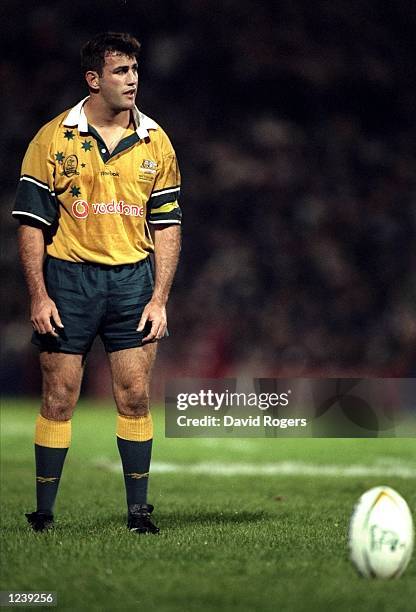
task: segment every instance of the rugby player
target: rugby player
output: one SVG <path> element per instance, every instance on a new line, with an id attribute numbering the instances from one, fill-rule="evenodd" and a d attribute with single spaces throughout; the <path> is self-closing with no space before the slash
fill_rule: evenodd
<path id="1" fill-rule="evenodd" d="M 174 150 L 166 134 L 156 122 L 138 110 L 135 103 L 138 86 L 138 58 L 140 43 L 129 34 L 107 32 L 96 36 L 82 47 L 81 62 L 90 95 L 42 127 L 30 144 L 25 156 L 13 214 L 21 222 L 18 231 L 19 253 L 31 301 L 32 342 L 39 347 L 42 378 L 42 403 L 35 427 L 35 450 L 37 510 L 25 515 L 34 531 L 42 531 L 54 525 L 53 508 L 71 436 L 71 418 L 78 399 L 86 356 L 96 336 L 102 339 L 110 363 L 114 396 L 117 408 L 117 442 L 123 467 L 127 502 L 127 527 L 137 533 L 159 533 L 151 518 L 152 506 L 146 502 L 153 434 L 152 419 L 149 410 L 149 383 L 158 341 L 167 335 L 166 304 L 179 258 L 181 211 L 179 205 L 180 175 Z"/>

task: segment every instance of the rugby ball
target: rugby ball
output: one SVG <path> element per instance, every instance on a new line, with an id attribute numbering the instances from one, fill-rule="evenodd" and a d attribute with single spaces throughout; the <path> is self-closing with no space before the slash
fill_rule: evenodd
<path id="1" fill-rule="evenodd" d="M 349 530 L 349 541 L 350 557 L 360 574 L 366 577 L 387 579 L 397 578 L 404 572 L 412 556 L 414 535 L 412 517 L 406 501 L 393 489 L 386 486 L 378 486 L 367 491 L 358 500 L 351 518 Z"/>

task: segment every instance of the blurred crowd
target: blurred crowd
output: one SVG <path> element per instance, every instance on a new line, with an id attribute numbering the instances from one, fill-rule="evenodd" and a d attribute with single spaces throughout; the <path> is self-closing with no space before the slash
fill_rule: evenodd
<path id="1" fill-rule="evenodd" d="M 250 0 L 203 0 L 143 3 L 129 1 L 87 2 L 40 2 L 31 10 L 23 12 L 24 2 L 16 1 L 2 20 L 9 40 L 1 60 L 3 79 L 3 188 L 1 192 L 3 303 L 3 380 L 6 392 L 35 391 L 39 381 L 35 353 L 29 345 L 28 303 L 16 253 L 15 222 L 10 216 L 21 160 L 29 140 L 42 124 L 86 95 L 78 59 L 80 45 L 97 32 L 108 29 L 132 31 L 142 42 L 140 109 L 160 122 L 172 139 L 179 158 L 183 181 L 184 238 L 181 262 L 169 306 L 170 340 L 162 342 L 157 370 L 161 377 L 184 376 L 214 377 L 237 376 L 416 376 L 416 141 L 414 68 L 416 15 L 413 1 L 353 3 L 341 0 L 255 2 Z M 91 394 L 105 389 L 105 354 L 96 345 L 90 358 L 85 387 Z"/>

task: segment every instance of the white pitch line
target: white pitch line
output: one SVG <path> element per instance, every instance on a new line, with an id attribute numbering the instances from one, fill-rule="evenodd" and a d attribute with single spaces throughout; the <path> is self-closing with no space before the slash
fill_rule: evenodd
<path id="1" fill-rule="evenodd" d="M 173 473 L 215 476 L 261 475 L 270 476 L 281 475 L 319 477 L 325 476 L 332 477 L 365 477 L 369 476 L 382 477 L 416 478 L 416 466 L 408 464 L 378 465 L 367 465 L 355 464 L 347 466 L 338 465 L 318 464 L 312 465 L 308 463 L 289 461 L 274 463 L 257 464 L 253 463 L 234 463 L 203 462 L 195 464 L 185 464 L 161 462 L 154 461 L 151 466 L 151 473 Z M 118 462 L 112 462 L 102 458 L 93 462 L 93 466 L 112 472 L 121 472 L 121 467 Z"/>

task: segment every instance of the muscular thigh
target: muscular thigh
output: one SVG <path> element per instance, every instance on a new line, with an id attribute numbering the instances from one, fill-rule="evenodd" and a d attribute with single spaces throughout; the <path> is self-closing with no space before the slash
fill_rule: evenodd
<path id="1" fill-rule="evenodd" d="M 41 412 L 44 417 L 54 420 L 66 420 L 70 419 L 78 399 L 79 395 L 83 372 L 83 355 L 73 354 L 40 352 L 40 361 L 42 376 L 42 408 Z"/>
<path id="2" fill-rule="evenodd" d="M 156 355 L 157 347 L 156 342 L 138 347 L 108 353 L 111 370 L 114 396 L 119 413 L 128 416 L 142 416 L 148 412 L 149 388 L 151 374 Z"/>

